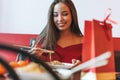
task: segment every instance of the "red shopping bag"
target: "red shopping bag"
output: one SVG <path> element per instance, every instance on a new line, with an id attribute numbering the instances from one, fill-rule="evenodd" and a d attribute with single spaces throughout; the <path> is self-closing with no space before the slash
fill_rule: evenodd
<path id="1" fill-rule="evenodd" d="M 95 69 L 91 69 L 92 71 L 96 73 L 97 80 L 115 80 L 115 73 L 114 54 L 113 42 L 112 35 L 112 28 L 111 24 L 104 22 L 102 22 L 98 20 L 93 19 L 95 20 L 89 21 L 85 21 L 85 25 L 84 38 L 83 51 L 82 56 L 82 60 L 83 62 L 91 59 L 97 56 L 98 56 L 103 53 L 107 51 L 109 51 L 113 54 L 112 55 L 109 60 L 109 63 L 106 65 Z"/>

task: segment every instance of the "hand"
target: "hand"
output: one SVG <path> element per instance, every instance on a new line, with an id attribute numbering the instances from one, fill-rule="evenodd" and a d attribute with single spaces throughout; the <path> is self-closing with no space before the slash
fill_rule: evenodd
<path id="1" fill-rule="evenodd" d="M 74 59 L 72 59 L 72 63 L 75 65 L 79 64 L 80 62 L 80 60 Z"/>
<path id="2" fill-rule="evenodd" d="M 43 51 L 41 48 L 31 48 L 28 52 L 38 57 L 40 57 L 42 55 Z"/>
<path id="3" fill-rule="evenodd" d="M 72 59 L 72 64 L 73 64 L 75 65 L 70 68 L 71 69 L 77 66 L 81 63 L 81 61 L 76 59 Z"/>

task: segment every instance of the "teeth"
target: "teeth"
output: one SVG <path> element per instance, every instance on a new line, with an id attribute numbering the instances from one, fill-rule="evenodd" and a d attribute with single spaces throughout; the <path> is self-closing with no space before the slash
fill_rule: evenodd
<path id="1" fill-rule="evenodd" d="M 61 26 L 65 24 L 59 24 Z"/>
<path id="2" fill-rule="evenodd" d="M 64 26 L 64 24 L 57 24 L 60 26 Z"/>

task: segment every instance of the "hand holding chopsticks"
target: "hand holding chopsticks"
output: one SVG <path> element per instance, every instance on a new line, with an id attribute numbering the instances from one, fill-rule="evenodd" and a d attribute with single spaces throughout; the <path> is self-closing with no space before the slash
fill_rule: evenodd
<path id="1" fill-rule="evenodd" d="M 52 55 L 54 52 L 54 51 L 40 48 L 34 47 L 25 46 L 21 45 L 14 45 L 14 46 L 19 48 L 23 48 L 27 49 L 28 52 L 36 56 L 36 57 L 40 57 L 43 53 L 49 53 L 49 54 L 50 58 L 49 56 L 50 59 L 48 60 L 52 61 Z"/>

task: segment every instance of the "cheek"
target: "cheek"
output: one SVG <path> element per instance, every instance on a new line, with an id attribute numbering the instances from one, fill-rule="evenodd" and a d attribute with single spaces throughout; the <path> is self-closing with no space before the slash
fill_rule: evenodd
<path id="1" fill-rule="evenodd" d="M 71 25 L 72 21 L 72 18 L 68 18 L 67 20 L 69 25 Z"/>
<path id="2" fill-rule="evenodd" d="M 70 24 L 72 22 L 72 18 L 69 14 L 69 16 L 65 17 L 66 21 L 68 21 Z"/>
<path id="3" fill-rule="evenodd" d="M 53 20 L 56 26 L 56 23 L 57 19 L 55 18 L 53 18 Z"/>

